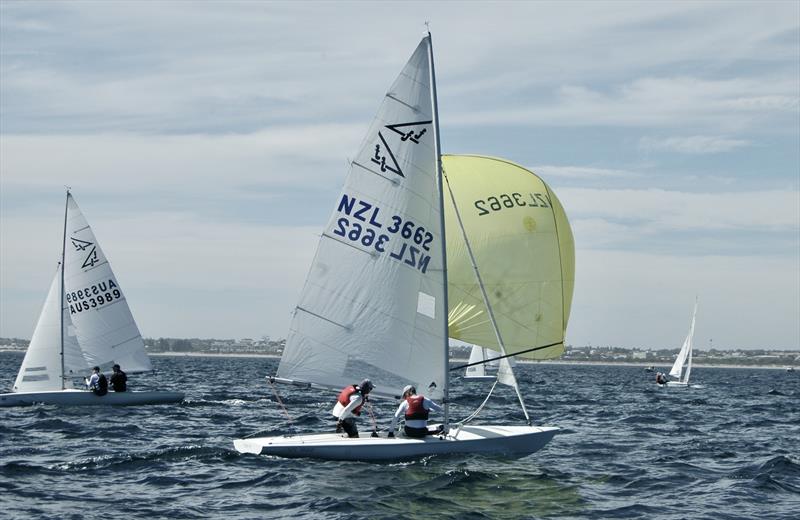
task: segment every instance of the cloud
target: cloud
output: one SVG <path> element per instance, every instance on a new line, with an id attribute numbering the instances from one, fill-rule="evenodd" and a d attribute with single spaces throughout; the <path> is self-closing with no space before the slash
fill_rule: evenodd
<path id="1" fill-rule="evenodd" d="M 641 177 L 641 174 L 632 171 L 592 167 L 576 166 L 541 165 L 530 167 L 530 169 L 538 174 L 547 178 L 552 177 L 560 178 L 587 179 L 595 180 L 599 178 L 628 178 Z"/>
<path id="2" fill-rule="evenodd" d="M 571 220 L 587 219 L 593 221 L 599 219 L 619 223 L 625 223 L 647 233 L 661 233 L 667 231 L 725 231 L 729 230 L 797 233 L 800 229 L 800 193 L 796 190 L 787 190 L 705 193 L 694 193 L 656 189 L 635 190 L 631 189 L 613 190 L 585 188 L 562 188 L 557 192 Z"/>
<path id="3" fill-rule="evenodd" d="M 646 137 L 641 138 L 639 142 L 639 147 L 644 150 L 650 151 L 654 150 L 659 151 L 670 151 L 679 153 L 699 155 L 704 154 L 713 154 L 727 152 L 739 148 L 752 145 L 749 141 L 738 139 L 731 139 L 719 136 L 699 136 L 661 138 L 661 139 Z"/>

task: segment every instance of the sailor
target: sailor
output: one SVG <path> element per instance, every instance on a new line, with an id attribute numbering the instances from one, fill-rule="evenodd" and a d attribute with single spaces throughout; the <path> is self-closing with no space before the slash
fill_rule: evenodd
<path id="1" fill-rule="evenodd" d="M 667 379 L 664 373 L 658 372 L 656 375 L 656 380 L 657 384 L 662 385 L 667 383 Z"/>
<path id="2" fill-rule="evenodd" d="M 119 364 L 114 364 L 112 368 L 114 372 L 110 378 L 110 382 L 112 387 L 115 392 L 125 392 L 127 389 L 127 377 L 124 371 L 122 371 Z"/>
<path id="3" fill-rule="evenodd" d="M 350 385 L 341 390 L 332 413 L 337 422 L 336 432 L 340 433 L 344 430 L 350 438 L 359 437 L 358 431 L 356 425 L 356 418 L 360 416 L 362 407 L 368 399 L 368 395 L 375 387 L 369 379 L 365 379 L 359 384 Z"/>
<path id="4" fill-rule="evenodd" d="M 108 392 L 108 381 L 104 374 L 100 370 L 98 366 L 92 368 L 92 374 L 89 379 L 84 378 L 88 389 L 98 396 L 105 396 Z"/>
<path id="5" fill-rule="evenodd" d="M 430 434 L 436 434 L 442 432 L 441 428 L 432 431 L 428 430 L 427 423 L 430 409 L 440 412 L 444 411 L 439 405 L 421 395 L 417 395 L 416 388 L 411 385 L 407 385 L 403 391 L 403 400 L 394 415 L 390 428 L 389 437 L 394 437 L 394 433 L 398 418 L 403 414 L 405 421 L 404 432 L 407 437 L 422 438 Z"/>

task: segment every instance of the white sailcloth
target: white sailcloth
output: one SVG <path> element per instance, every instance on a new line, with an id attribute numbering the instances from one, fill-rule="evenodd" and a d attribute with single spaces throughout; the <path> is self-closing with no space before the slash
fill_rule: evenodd
<path id="1" fill-rule="evenodd" d="M 310 382 L 335 389 L 370 378 L 376 386 L 375 394 L 398 395 L 406 384 L 412 384 L 433 398 L 440 396 L 445 383 L 444 324 L 445 317 L 441 232 L 428 46 L 429 40 L 424 38 L 385 97 L 351 167 L 331 217 L 323 233 L 294 315 L 277 375 L 282 378 Z"/>
<path id="2" fill-rule="evenodd" d="M 13 387 L 14 392 L 56 391 L 72 385 L 69 381 L 62 382 L 62 375 L 69 377 L 86 375 L 88 365 L 77 342 L 74 329 L 71 322 L 60 291 L 61 266 L 59 265 L 50 287 L 41 313 Z M 62 374 L 61 355 L 61 313 L 64 313 L 64 374 Z"/>
<path id="3" fill-rule="evenodd" d="M 690 327 L 681 349 L 669 373 L 670 376 L 677 378 L 684 382 L 688 383 L 691 370 L 693 337 L 694 333 L 697 309 L 697 302 L 696 300 Z M 688 362 L 688 364 L 682 380 L 681 378 L 683 369 L 683 365 Z"/>
<path id="4" fill-rule="evenodd" d="M 72 196 L 68 194 L 67 208 L 65 266 L 65 300 L 71 319 L 75 325 L 79 344 L 88 362 L 106 369 L 116 362 L 127 372 L 139 372 L 152 370 L 141 335 L 130 311 L 126 299 L 109 263 L 91 229 Z"/>
<path id="5" fill-rule="evenodd" d="M 485 349 L 477 345 L 473 345 L 470 355 L 466 372 L 465 377 L 469 378 L 472 377 L 486 377 L 485 362 L 487 358 Z M 481 363 L 479 364 L 473 364 L 475 363 Z"/>

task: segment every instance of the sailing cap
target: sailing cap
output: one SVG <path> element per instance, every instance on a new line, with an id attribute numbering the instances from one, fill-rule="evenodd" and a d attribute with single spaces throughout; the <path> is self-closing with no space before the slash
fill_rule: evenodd
<path id="1" fill-rule="evenodd" d="M 409 394 L 416 394 L 416 388 L 412 385 L 408 385 L 403 388 L 403 397 L 404 397 Z"/>
<path id="2" fill-rule="evenodd" d="M 373 383 L 368 379 L 364 379 L 360 384 L 359 386 L 363 393 L 369 393 L 374 387 Z"/>

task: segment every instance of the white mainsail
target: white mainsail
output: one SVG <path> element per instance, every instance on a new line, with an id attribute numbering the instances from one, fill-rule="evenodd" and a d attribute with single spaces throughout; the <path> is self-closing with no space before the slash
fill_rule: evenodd
<path id="1" fill-rule="evenodd" d="M 433 117 L 429 38 L 423 39 L 385 97 L 351 167 L 333 213 L 323 233 L 290 327 L 287 343 L 276 375 L 281 378 L 308 382 L 335 389 L 370 378 L 376 386 L 374 394 L 399 395 L 404 386 L 411 383 L 433 399 L 441 396 L 446 383 L 445 322 L 447 318 L 442 251 L 442 226 Z"/>
<path id="2" fill-rule="evenodd" d="M 696 300 L 690 327 L 681 349 L 669 373 L 670 376 L 677 378 L 682 382 L 688 383 L 691 371 L 692 357 L 692 350 L 693 338 L 695 327 L 697 308 L 697 300 Z M 686 371 L 681 379 L 684 363 L 687 363 Z"/>
<path id="3" fill-rule="evenodd" d="M 141 335 L 129 308 L 124 294 L 95 236 L 72 196 L 68 193 L 67 208 L 64 286 L 66 303 L 70 318 L 75 325 L 79 344 L 88 362 L 106 369 L 116 362 L 127 372 L 140 372 L 152 370 Z"/>
<path id="4" fill-rule="evenodd" d="M 88 365 L 77 342 L 72 325 L 60 294 L 61 267 L 59 264 L 41 313 L 13 387 L 13 392 L 27 392 L 60 390 L 71 385 L 64 381 L 64 376 L 69 377 L 86 375 Z M 63 368 L 61 362 L 62 318 L 60 313 L 64 313 L 64 343 L 63 347 L 64 361 Z"/>

